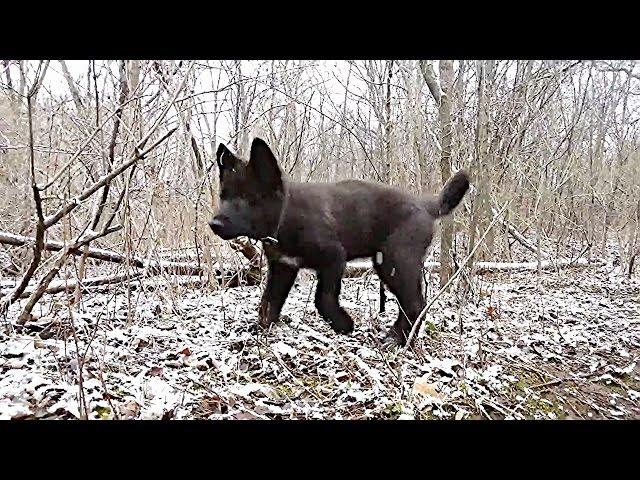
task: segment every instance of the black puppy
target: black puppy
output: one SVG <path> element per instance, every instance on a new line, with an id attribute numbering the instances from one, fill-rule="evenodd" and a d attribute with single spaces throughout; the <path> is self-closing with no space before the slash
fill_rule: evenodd
<path id="1" fill-rule="evenodd" d="M 448 214 L 459 204 L 469 187 L 468 177 L 464 171 L 459 171 L 447 182 L 439 196 L 422 198 L 383 184 L 358 180 L 350 180 L 333 183 L 297 183 L 286 181 L 271 150 L 263 140 L 256 138 L 252 143 L 249 162 L 240 159 L 221 143 L 217 151 L 217 161 L 220 173 L 220 211 L 209 223 L 214 233 L 226 240 L 241 236 L 262 240 L 268 261 L 268 276 L 260 307 L 259 322 L 264 328 L 276 321 L 300 268 L 310 268 L 317 271 L 318 282 L 315 304 L 321 316 L 328 321 L 336 332 L 350 333 L 354 327 L 353 320 L 339 304 L 342 275 L 347 261 L 357 258 L 370 257 L 381 280 L 397 298 L 401 307 L 398 319 L 385 338 L 385 343 L 403 345 L 415 320 L 425 306 L 421 281 L 424 255 L 432 240 L 435 219 Z"/>

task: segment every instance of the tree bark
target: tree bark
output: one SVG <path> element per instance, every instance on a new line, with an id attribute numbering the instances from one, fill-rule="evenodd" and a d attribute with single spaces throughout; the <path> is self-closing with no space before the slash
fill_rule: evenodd
<path id="1" fill-rule="evenodd" d="M 59 62 L 61 66 L 64 78 L 67 83 L 69 89 L 76 108 L 77 113 L 81 116 L 84 111 L 84 105 L 80 94 L 67 67 L 65 60 L 60 60 Z"/>
<path id="2" fill-rule="evenodd" d="M 391 85 L 393 64 L 393 60 L 388 60 L 386 64 L 387 68 L 386 94 L 385 101 L 385 166 L 383 176 L 385 183 L 390 184 L 392 183 L 392 157 L 391 144 L 392 128 L 393 128 L 391 116 Z"/>
<path id="3" fill-rule="evenodd" d="M 440 81 L 442 93 L 440 98 L 439 117 L 441 128 L 441 156 L 440 161 L 441 179 L 444 185 L 451 176 L 451 161 L 452 127 L 451 115 L 452 105 L 453 60 L 441 60 L 439 64 L 440 68 Z M 452 246 L 454 234 L 454 226 L 452 217 L 446 217 L 441 220 L 441 233 L 440 256 L 441 260 L 440 281 L 441 286 L 445 285 L 453 273 L 452 264 Z"/>

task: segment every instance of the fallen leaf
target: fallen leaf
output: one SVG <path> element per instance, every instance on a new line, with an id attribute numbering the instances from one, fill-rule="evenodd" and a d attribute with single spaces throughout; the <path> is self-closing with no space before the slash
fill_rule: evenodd
<path id="1" fill-rule="evenodd" d="M 205 371 L 209 369 L 210 368 L 208 364 L 205 362 L 201 361 L 196 363 L 196 368 L 201 371 Z"/>
<path id="2" fill-rule="evenodd" d="M 156 367 L 152 367 L 147 373 L 148 376 L 162 376 L 163 374 L 163 369 L 164 368 L 155 366 Z"/>
<path id="3" fill-rule="evenodd" d="M 414 383 L 412 391 L 414 395 L 422 395 L 426 397 L 432 397 L 439 400 L 443 400 L 446 396 L 442 393 L 437 391 L 435 383 L 429 383 L 427 379 L 428 375 L 424 375 L 424 376 L 417 378 Z"/>
<path id="4" fill-rule="evenodd" d="M 134 350 L 135 348 L 136 352 L 139 352 L 150 344 L 150 342 L 144 339 L 138 338 L 134 345 Z"/>
<path id="5" fill-rule="evenodd" d="M 261 418 L 248 412 L 241 412 L 234 415 L 234 418 L 238 420 L 250 420 L 261 419 Z"/>
<path id="6" fill-rule="evenodd" d="M 136 418 L 140 411 L 140 405 L 134 401 L 130 401 L 126 403 L 119 406 L 118 409 L 121 417 L 126 418 Z"/>
<path id="7" fill-rule="evenodd" d="M 216 395 L 205 397 L 200 400 L 200 407 L 204 412 L 209 414 L 213 413 L 217 414 L 221 413 L 223 414 L 227 412 L 228 408 L 226 404 L 217 396 Z"/>
<path id="8" fill-rule="evenodd" d="M 18 358 L 9 358 L 9 359 L 5 361 L 2 365 L 4 368 L 9 369 L 20 369 L 26 366 L 27 364 L 26 360 L 25 360 Z"/>
<path id="9" fill-rule="evenodd" d="M 95 406 L 94 411 L 98 414 L 101 419 L 110 419 L 111 417 L 111 410 L 109 407 L 101 406 Z"/>
<path id="10" fill-rule="evenodd" d="M 161 420 L 169 420 L 174 417 L 175 413 L 174 409 L 170 409 L 170 410 L 165 411 L 163 415 L 162 416 Z"/>
<path id="11" fill-rule="evenodd" d="M 186 356 L 186 355 L 182 358 L 182 362 L 184 366 L 190 366 L 188 367 L 196 366 L 198 362 L 197 359 L 191 356 Z"/>

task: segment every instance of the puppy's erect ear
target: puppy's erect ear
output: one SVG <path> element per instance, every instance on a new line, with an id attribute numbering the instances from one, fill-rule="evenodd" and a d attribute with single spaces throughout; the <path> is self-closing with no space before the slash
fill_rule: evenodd
<path id="1" fill-rule="evenodd" d="M 233 153 L 222 143 L 220 143 L 216 155 L 216 160 L 218 165 L 221 173 L 225 169 L 229 169 L 234 168 L 237 162 L 237 159 Z"/>
<path id="2" fill-rule="evenodd" d="M 256 178 L 263 187 L 270 190 L 282 187 L 282 174 L 276 159 L 268 145 L 261 138 L 255 138 L 252 143 L 250 157 L 249 166 Z"/>

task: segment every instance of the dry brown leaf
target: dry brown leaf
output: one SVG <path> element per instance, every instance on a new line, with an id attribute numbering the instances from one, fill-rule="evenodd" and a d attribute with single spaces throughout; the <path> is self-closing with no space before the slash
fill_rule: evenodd
<path id="1" fill-rule="evenodd" d="M 140 405 L 134 401 L 130 401 L 126 403 L 121 405 L 120 405 L 118 409 L 120 414 L 122 418 L 137 418 L 140 411 Z"/>
<path id="2" fill-rule="evenodd" d="M 137 342 L 135 342 L 135 348 L 136 352 L 139 352 L 150 344 L 150 342 L 144 339 L 140 339 L 142 338 L 138 339 L 137 338 Z"/>
<path id="3" fill-rule="evenodd" d="M 234 415 L 234 418 L 238 420 L 254 420 L 259 419 L 261 418 L 248 412 L 241 412 Z"/>
<path id="4" fill-rule="evenodd" d="M 228 407 L 221 398 L 215 395 L 205 397 L 200 400 L 200 408 L 203 412 L 208 413 L 213 413 L 217 414 L 221 413 L 223 414 L 228 411 Z"/>
<path id="5" fill-rule="evenodd" d="M 443 400 L 446 396 L 442 393 L 437 391 L 436 384 L 428 382 L 427 375 L 415 379 L 412 391 L 415 396 L 417 394 L 429 397 L 433 397 L 437 399 Z"/>
<path id="6" fill-rule="evenodd" d="M 175 416 L 175 411 L 174 409 L 170 409 L 170 410 L 165 411 L 161 419 L 162 420 L 169 420 Z"/>
<path id="7" fill-rule="evenodd" d="M 155 366 L 156 367 L 152 367 L 147 373 L 148 376 L 162 376 L 163 374 L 163 369 L 164 368 Z"/>

